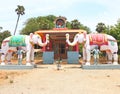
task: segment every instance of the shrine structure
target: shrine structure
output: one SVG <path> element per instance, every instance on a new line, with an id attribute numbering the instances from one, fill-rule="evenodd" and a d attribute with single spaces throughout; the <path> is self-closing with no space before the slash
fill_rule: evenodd
<path id="1" fill-rule="evenodd" d="M 46 34 L 49 34 L 49 38 L 50 36 L 49 41 L 50 41 L 49 44 L 46 44 L 48 45 L 42 48 L 43 54 L 43 63 L 46 64 L 51 64 L 55 62 L 57 60 L 62 59 L 60 60 L 65 60 L 68 64 L 77 63 L 75 64 L 79 63 L 79 45 L 77 44 L 74 46 L 73 47 L 68 45 L 66 42 L 66 36 L 65 36 L 68 32 L 70 35 L 70 40 L 73 41 L 74 36 L 78 33 L 84 30 L 77 30 L 79 29 L 75 30 L 77 29 L 73 30 L 70 30 L 66 28 L 66 18 L 59 16 L 61 17 L 57 17 L 54 22 L 55 24 L 55 28 L 52 29 L 54 30 L 41 30 L 34 32 L 40 35 L 41 37 L 42 35 L 43 42 L 46 40 L 45 37 Z"/>

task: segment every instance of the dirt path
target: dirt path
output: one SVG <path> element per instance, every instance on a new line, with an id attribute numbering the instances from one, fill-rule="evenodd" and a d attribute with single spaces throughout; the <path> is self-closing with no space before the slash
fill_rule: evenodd
<path id="1" fill-rule="evenodd" d="M 59 71 L 56 70 L 56 65 L 39 65 L 39 67 L 35 69 L 29 70 L 25 70 L 21 71 L 24 73 L 22 75 L 14 76 L 10 76 L 12 77 L 7 79 L 5 84 L 0 85 L 0 94 L 119 94 L 120 92 L 120 70 L 81 70 L 83 69 L 79 68 L 79 65 L 62 65 L 62 67 L 63 69 Z M 14 82 L 9 82 L 12 81 Z"/>

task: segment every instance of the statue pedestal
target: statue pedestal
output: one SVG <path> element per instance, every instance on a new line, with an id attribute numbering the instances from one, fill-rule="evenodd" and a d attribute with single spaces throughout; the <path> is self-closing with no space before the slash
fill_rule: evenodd
<path id="1" fill-rule="evenodd" d="M 97 69 L 95 70 L 100 69 L 120 69 L 120 65 L 116 65 L 108 64 L 98 64 L 96 65 L 82 65 L 82 69 L 92 70 Z"/>
<path id="2" fill-rule="evenodd" d="M 27 66 L 25 65 L 0 65 L 0 69 L 6 69 L 10 70 L 8 69 L 13 70 L 17 70 L 28 69 L 32 69 L 36 67 L 36 65 Z"/>

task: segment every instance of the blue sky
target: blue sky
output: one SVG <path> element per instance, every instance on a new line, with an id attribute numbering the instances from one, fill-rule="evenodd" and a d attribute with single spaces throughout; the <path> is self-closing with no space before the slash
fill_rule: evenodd
<path id="1" fill-rule="evenodd" d="M 17 7 L 17 5 L 23 5 L 25 8 L 25 15 L 21 16 L 17 31 L 18 33 L 24 26 L 24 24 L 26 20 L 32 17 L 45 16 L 51 14 L 55 15 L 56 16 L 63 16 L 67 17 L 67 20 L 70 21 L 74 19 L 78 19 L 81 23 L 87 26 L 93 31 L 95 31 L 96 26 L 98 22 L 102 22 L 106 24 L 107 25 L 113 25 L 117 23 L 117 21 L 120 17 L 120 11 L 119 13 L 120 7 L 120 0 L 83 0 L 2 0 L 0 4 L 0 14 L 1 12 L 0 19 L 0 26 L 4 27 L 2 28 L 4 29 L 0 31 L 8 30 L 12 31 L 12 35 L 15 27 L 17 16 L 16 12 L 15 14 L 15 10 Z"/>

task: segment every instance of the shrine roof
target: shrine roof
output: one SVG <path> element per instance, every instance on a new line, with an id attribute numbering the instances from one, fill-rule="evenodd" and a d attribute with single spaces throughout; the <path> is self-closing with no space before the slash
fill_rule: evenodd
<path id="1" fill-rule="evenodd" d="M 80 30 L 72 29 L 66 29 L 68 30 L 64 29 L 66 30 L 53 29 L 54 30 L 39 30 L 34 32 L 37 33 L 76 33 L 85 32 L 85 30 L 82 30 L 78 29 Z"/>

